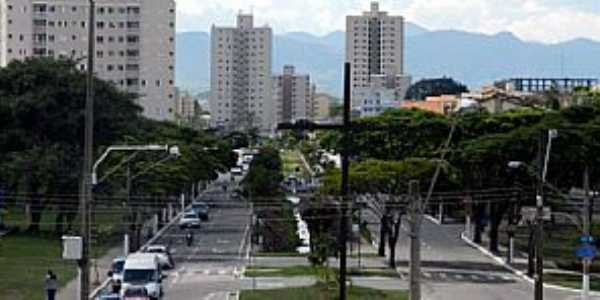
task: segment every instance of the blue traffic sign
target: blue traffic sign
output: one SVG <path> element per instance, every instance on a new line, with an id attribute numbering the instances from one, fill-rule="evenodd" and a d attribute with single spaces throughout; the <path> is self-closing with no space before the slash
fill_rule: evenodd
<path id="1" fill-rule="evenodd" d="M 580 238 L 580 242 L 586 244 L 590 244 L 594 243 L 595 240 L 593 236 L 589 235 L 582 235 Z"/>
<path id="2" fill-rule="evenodd" d="M 597 251 L 596 247 L 589 245 L 585 245 L 576 249 L 576 255 L 578 258 L 585 259 L 592 259 L 596 257 L 597 255 Z"/>

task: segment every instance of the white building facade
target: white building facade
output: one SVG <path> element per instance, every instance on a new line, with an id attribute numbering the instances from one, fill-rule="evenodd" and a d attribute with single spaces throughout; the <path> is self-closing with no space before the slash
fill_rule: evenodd
<path id="1" fill-rule="evenodd" d="M 403 100 L 410 85 L 411 78 L 404 73 L 404 18 L 400 16 L 391 16 L 386 12 L 379 10 L 378 2 L 372 2 L 371 10 L 358 16 L 347 16 L 346 23 L 346 61 L 351 63 L 352 71 L 351 75 L 352 99 L 353 110 L 361 111 L 365 101 L 370 100 L 366 95 L 374 95 L 378 94 L 385 95 L 393 94 L 395 100 Z M 370 88 L 374 92 L 368 92 Z"/>
<path id="2" fill-rule="evenodd" d="M 286 65 L 282 74 L 273 77 L 273 95 L 276 108 L 276 124 L 283 123 L 292 123 L 299 120 L 314 120 L 314 103 L 313 99 L 315 86 L 311 85 L 310 76 L 303 74 L 296 74 L 294 66 Z"/>
<path id="3" fill-rule="evenodd" d="M 98 77 L 113 83 L 122 90 L 138 94 L 138 103 L 143 107 L 145 116 L 157 120 L 174 120 L 175 91 L 174 87 L 175 45 L 175 0 L 96 0 L 96 35 L 95 72 Z M 44 56 L 69 58 L 80 60 L 79 64 L 80 70 L 86 70 L 88 43 L 89 2 L 80 0 L 0 0 L 0 66 L 5 66 L 13 60 L 20 60 L 34 56 Z"/>
<path id="4" fill-rule="evenodd" d="M 211 94 L 210 98 L 211 126 L 228 131 L 244 131 L 252 129 L 259 129 L 261 133 L 266 134 L 272 132 L 275 122 L 275 109 L 272 96 L 271 70 L 272 66 L 272 30 L 268 27 L 254 27 L 252 15 L 238 14 L 236 27 L 221 27 L 213 26 L 211 32 Z"/>

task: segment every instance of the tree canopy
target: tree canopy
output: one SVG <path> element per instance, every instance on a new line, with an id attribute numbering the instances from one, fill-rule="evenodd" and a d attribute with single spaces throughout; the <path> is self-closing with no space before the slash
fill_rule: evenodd
<path id="1" fill-rule="evenodd" d="M 443 78 L 429 79 L 424 79 L 415 83 L 408 90 L 406 98 L 413 100 L 423 100 L 427 97 L 433 96 L 448 95 L 459 95 L 468 92 L 467 87 L 451 78 L 447 78 Z"/>

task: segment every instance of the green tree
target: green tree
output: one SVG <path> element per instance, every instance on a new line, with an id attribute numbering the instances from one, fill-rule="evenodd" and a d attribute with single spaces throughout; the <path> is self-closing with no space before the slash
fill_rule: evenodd
<path id="1" fill-rule="evenodd" d="M 467 87 L 451 78 L 445 78 L 425 79 L 419 81 L 411 86 L 408 91 L 406 98 L 416 100 L 423 100 L 429 96 L 452 95 L 459 95 L 468 92 Z"/>
<path id="2" fill-rule="evenodd" d="M 31 223 L 29 229 L 37 232 L 42 211 L 50 204 L 58 208 L 57 224 L 61 224 L 68 210 L 72 212 L 73 200 L 58 199 L 46 195 L 65 194 L 77 195 L 81 167 L 86 79 L 85 74 L 78 70 L 75 62 L 66 60 L 56 60 L 49 58 L 31 58 L 24 61 L 14 61 L 0 71 L 0 112 L 5 117 L 0 124 L 0 136 L 2 164 L 0 177 L 8 183 L 12 191 L 20 190 L 30 195 L 25 202 L 31 207 L 30 214 Z M 138 119 L 141 108 L 134 103 L 135 96 L 118 91 L 112 84 L 96 79 L 95 126 L 95 144 L 110 144 L 124 133 L 131 129 L 131 121 Z"/>

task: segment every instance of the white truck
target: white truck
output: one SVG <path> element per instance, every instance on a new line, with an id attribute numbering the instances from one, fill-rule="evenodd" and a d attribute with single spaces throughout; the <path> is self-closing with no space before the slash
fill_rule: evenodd
<path id="1" fill-rule="evenodd" d="M 156 300 L 161 299 L 163 295 L 162 282 L 163 276 L 158 255 L 151 253 L 136 253 L 128 256 L 124 263 L 123 273 L 122 292 L 133 286 L 141 286 L 145 287 L 151 299 Z"/>

